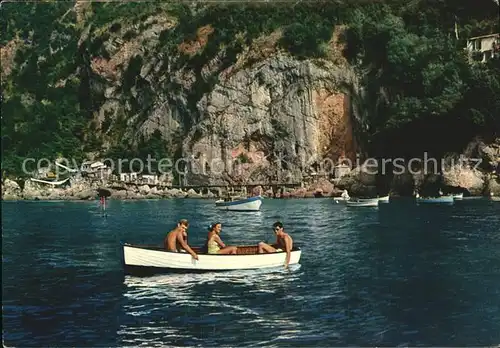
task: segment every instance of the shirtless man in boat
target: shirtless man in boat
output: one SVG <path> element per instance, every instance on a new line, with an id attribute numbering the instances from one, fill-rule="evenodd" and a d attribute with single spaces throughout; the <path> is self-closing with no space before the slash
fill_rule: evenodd
<path id="1" fill-rule="evenodd" d="M 187 231 L 189 224 L 187 220 L 183 219 L 178 222 L 177 227 L 168 233 L 164 240 L 164 246 L 167 251 L 176 252 L 181 252 L 181 250 L 186 250 L 190 255 L 197 260 L 199 259 L 197 254 L 191 249 L 187 243 Z"/>
<path id="2" fill-rule="evenodd" d="M 285 267 L 288 267 L 290 261 L 291 251 L 293 247 L 293 240 L 290 235 L 284 232 L 283 225 L 281 222 L 276 222 L 272 225 L 277 238 L 276 243 L 271 245 L 261 242 L 258 245 L 258 253 L 270 253 L 279 252 L 284 250 L 287 254 L 285 262 Z"/>

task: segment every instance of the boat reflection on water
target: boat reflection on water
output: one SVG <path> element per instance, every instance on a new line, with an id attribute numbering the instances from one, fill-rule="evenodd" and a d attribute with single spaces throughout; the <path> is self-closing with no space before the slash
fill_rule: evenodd
<path id="1" fill-rule="evenodd" d="M 272 332 L 278 328 L 292 332 L 300 328 L 295 314 L 284 310 L 275 301 L 302 301 L 289 294 L 301 276 L 300 264 L 290 266 L 288 270 L 281 268 L 224 272 L 213 272 L 197 274 L 173 274 L 148 277 L 138 277 L 126 276 L 124 280 L 125 289 L 122 304 L 124 315 L 118 334 L 120 345 L 187 345 L 191 346 L 200 344 L 237 345 L 237 335 L 241 339 L 245 336 L 245 341 L 250 340 L 257 345 L 259 337 L 251 337 L 249 329 L 265 332 Z M 227 330 L 234 333 L 229 335 Z"/>
<path id="2" fill-rule="evenodd" d="M 160 275 L 148 277 L 143 277 L 125 276 L 124 283 L 129 290 L 125 295 L 133 298 L 136 288 L 148 288 L 152 293 L 167 290 L 170 296 L 177 287 L 183 291 L 193 286 L 197 286 L 205 284 L 212 284 L 216 282 L 231 284 L 251 284 L 255 286 L 261 285 L 266 288 L 266 281 L 292 281 L 298 276 L 292 273 L 299 271 L 301 267 L 300 263 L 289 266 L 288 270 L 282 267 L 278 268 L 274 268 L 250 270 L 241 270 L 225 272 L 217 272 L 195 273 Z"/>

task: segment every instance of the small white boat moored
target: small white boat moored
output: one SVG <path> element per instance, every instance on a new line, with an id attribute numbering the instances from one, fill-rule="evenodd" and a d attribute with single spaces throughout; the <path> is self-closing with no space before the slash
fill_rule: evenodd
<path id="1" fill-rule="evenodd" d="M 463 200 L 463 193 L 458 193 L 460 194 L 454 194 L 452 195 L 455 201 L 456 200 Z"/>
<path id="2" fill-rule="evenodd" d="M 259 211 L 262 204 L 262 197 L 260 196 L 251 197 L 242 199 L 235 199 L 230 201 L 226 201 L 222 199 L 215 201 L 216 208 L 221 210 L 236 211 Z"/>
<path id="3" fill-rule="evenodd" d="M 454 197 L 451 195 L 446 195 L 448 196 L 432 197 L 421 197 L 417 196 L 416 199 L 417 199 L 417 203 L 438 203 L 453 204 L 454 202 Z"/>
<path id="4" fill-rule="evenodd" d="M 197 247 L 191 247 L 197 253 L 199 260 L 194 259 L 188 252 L 170 252 L 165 250 L 162 246 L 146 245 L 138 245 L 123 243 L 123 257 L 125 272 L 129 274 L 145 273 L 149 274 L 169 272 L 196 272 L 219 271 L 244 270 L 268 268 L 283 267 L 286 259 L 286 252 L 282 251 L 274 253 L 268 253 L 258 254 L 258 245 L 252 246 L 238 246 L 238 252 L 236 255 L 210 254 L 201 253 L 201 248 Z M 294 245 L 291 255 L 289 265 L 298 264 L 301 256 L 301 249 Z"/>
<path id="5" fill-rule="evenodd" d="M 367 199 L 361 200 L 363 199 L 356 200 L 352 200 L 346 201 L 346 205 L 349 207 L 377 207 L 379 203 L 378 199 L 374 198 L 376 199 Z"/>
<path id="6" fill-rule="evenodd" d="M 354 201 L 365 202 L 378 202 L 376 203 L 380 202 L 380 198 L 379 197 L 375 197 L 373 198 L 354 198 Z"/>

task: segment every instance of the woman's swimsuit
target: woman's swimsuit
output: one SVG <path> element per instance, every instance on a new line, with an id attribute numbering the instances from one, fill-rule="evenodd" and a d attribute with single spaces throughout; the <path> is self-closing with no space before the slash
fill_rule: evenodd
<path id="1" fill-rule="evenodd" d="M 208 247 L 208 254 L 217 254 L 220 249 L 220 248 L 216 241 L 212 238 L 208 241 L 207 245 Z"/>

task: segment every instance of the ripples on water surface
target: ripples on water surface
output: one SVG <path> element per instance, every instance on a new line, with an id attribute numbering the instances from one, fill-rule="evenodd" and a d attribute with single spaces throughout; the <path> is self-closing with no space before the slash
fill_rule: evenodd
<path id="1" fill-rule="evenodd" d="M 413 202 L 403 200 L 373 208 L 350 209 L 327 198 L 304 200 L 265 200 L 260 213 L 217 212 L 212 201 L 180 200 L 109 202 L 107 219 L 101 216 L 96 202 L 2 202 L 3 240 L 3 327 L 5 344 L 9 346 L 157 346 L 163 345 L 216 346 L 301 346 L 446 345 L 450 346 L 493 345 L 500 342 L 500 205 L 486 200 L 457 202 L 452 206 L 416 206 Z M 122 276 L 120 241 L 139 243 L 161 243 L 163 237 L 180 217 L 190 219 L 190 244 L 202 244 L 208 223 L 219 221 L 223 223 L 222 237 L 227 244 L 254 243 L 271 237 L 271 224 L 279 218 L 303 250 L 301 264 L 287 271 L 281 269 L 193 275 L 165 275 L 145 278 Z"/>

